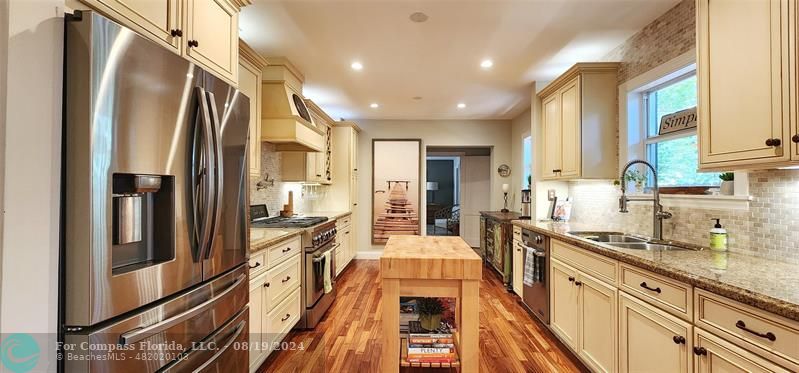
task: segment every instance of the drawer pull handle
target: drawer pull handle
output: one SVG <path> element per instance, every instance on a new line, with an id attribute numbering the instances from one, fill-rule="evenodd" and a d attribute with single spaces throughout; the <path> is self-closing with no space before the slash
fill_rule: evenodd
<path id="1" fill-rule="evenodd" d="M 645 281 L 640 284 L 640 287 L 644 288 L 651 291 L 655 292 L 659 294 L 661 293 L 661 289 L 659 287 L 655 288 L 648 287 Z"/>
<path id="2" fill-rule="evenodd" d="M 290 251 L 291 251 L 291 247 L 287 247 L 287 248 L 282 250 L 282 253 L 286 253 Z"/>
<path id="3" fill-rule="evenodd" d="M 686 342 L 686 341 L 685 337 L 681 336 L 674 336 L 673 339 L 674 343 L 677 344 L 685 344 Z"/>
<path id="4" fill-rule="evenodd" d="M 568 276 L 568 281 L 570 282 L 574 282 L 575 280 L 575 278 L 571 276 L 569 278 Z"/>
<path id="5" fill-rule="evenodd" d="M 250 264 L 249 269 L 253 269 L 258 267 L 262 264 L 260 262 L 256 262 L 255 265 L 251 265 Z"/>
<path id="6" fill-rule="evenodd" d="M 288 282 L 291 278 L 292 277 L 288 276 L 286 278 L 282 280 L 282 283 L 284 283 Z"/>
<path id="7" fill-rule="evenodd" d="M 270 287 L 270 283 L 268 282 L 267 281 L 264 285 L 264 287 Z"/>
<path id="8" fill-rule="evenodd" d="M 290 314 L 287 313 L 285 317 L 281 318 L 281 322 L 283 322 L 289 319 L 290 318 Z"/>
<path id="9" fill-rule="evenodd" d="M 741 320 L 739 320 L 735 323 L 736 327 L 759 337 L 767 339 L 773 342 L 776 341 L 776 335 L 771 332 L 761 333 L 747 328 L 745 322 Z"/>
<path id="10" fill-rule="evenodd" d="M 707 356 L 707 350 L 703 347 L 694 347 L 693 350 L 694 354 L 698 356 Z"/>

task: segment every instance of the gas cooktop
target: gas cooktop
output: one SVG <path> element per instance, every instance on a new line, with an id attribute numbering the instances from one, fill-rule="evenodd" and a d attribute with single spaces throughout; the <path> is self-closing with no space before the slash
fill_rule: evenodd
<path id="1" fill-rule="evenodd" d="M 270 218 L 264 218 L 260 220 L 251 221 L 251 227 L 260 228 L 300 228 L 309 227 L 327 221 L 328 217 L 274 217 Z"/>
<path id="2" fill-rule="evenodd" d="M 250 205 L 250 211 L 251 227 L 260 228 L 301 228 L 310 227 L 318 224 L 327 221 L 327 217 L 298 216 L 292 217 L 268 217 L 268 212 L 265 205 Z"/>

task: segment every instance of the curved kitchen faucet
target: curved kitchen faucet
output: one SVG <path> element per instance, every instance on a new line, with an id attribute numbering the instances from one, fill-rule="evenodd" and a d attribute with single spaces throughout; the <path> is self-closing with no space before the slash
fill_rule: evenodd
<path id="1" fill-rule="evenodd" d="M 628 213 L 627 203 L 630 201 L 654 201 L 653 212 L 653 239 L 658 240 L 662 240 L 663 220 L 671 218 L 673 215 L 669 212 L 663 211 L 663 207 L 660 202 L 660 196 L 656 169 L 648 162 L 641 160 L 632 160 L 626 164 L 621 173 L 621 188 L 622 194 L 619 200 L 619 211 L 622 213 Z M 645 198 L 641 199 L 636 198 L 634 199 L 628 198 L 626 194 L 626 186 L 624 180 L 624 176 L 629 168 L 636 164 L 644 164 L 652 171 L 654 182 L 652 199 Z"/>

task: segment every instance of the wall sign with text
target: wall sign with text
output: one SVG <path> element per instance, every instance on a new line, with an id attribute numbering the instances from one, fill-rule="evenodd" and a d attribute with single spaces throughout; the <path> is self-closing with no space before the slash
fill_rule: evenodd
<path id="1" fill-rule="evenodd" d="M 659 130 L 659 135 L 662 135 L 690 129 L 697 127 L 697 113 L 696 106 L 692 108 L 665 115 L 661 118 Z"/>

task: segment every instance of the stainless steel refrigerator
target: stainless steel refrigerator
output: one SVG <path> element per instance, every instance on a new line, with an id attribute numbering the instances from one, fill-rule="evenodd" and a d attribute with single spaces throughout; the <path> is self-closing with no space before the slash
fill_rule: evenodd
<path id="1" fill-rule="evenodd" d="M 64 184 L 62 317 L 66 346 L 63 367 L 70 372 L 153 372 L 157 370 L 243 372 L 248 368 L 247 350 L 240 347 L 248 340 L 247 208 L 248 204 L 246 151 L 250 100 L 239 91 L 172 52 L 94 12 L 80 12 L 67 20 L 65 50 L 65 98 Z M 124 352 L 126 359 L 96 359 L 108 354 L 107 346 L 117 346 L 115 353 Z"/>

